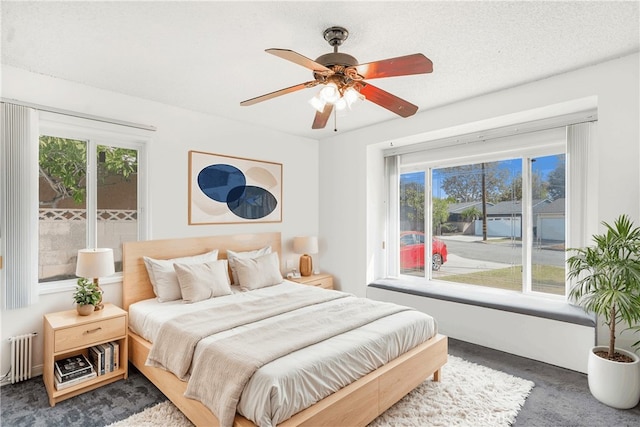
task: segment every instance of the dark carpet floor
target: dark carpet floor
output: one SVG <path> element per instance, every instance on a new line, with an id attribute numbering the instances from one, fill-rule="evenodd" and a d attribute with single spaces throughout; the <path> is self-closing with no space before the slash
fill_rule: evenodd
<path id="1" fill-rule="evenodd" d="M 540 362 L 468 343 L 451 339 L 449 341 L 450 353 L 466 360 L 533 381 L 535 386 L 518 415 L 514 425 L 518 427 L 532 426 L 537 427 L 603 427 L 607 426 L 626 427 L 640 427 L 640 404 L 629 410 L 621 410 L 609 407 L 596 400 L 590 393 L 586 375 Z"/>
<path id="2" fill-rule="evenodd" d="M 630 410 L 616 410 L 600 403 L 590 395 L 586 375 L 457 340 L 449 339 L 449 354 L 533 381 L 536 385 L 516 419 L 515 426 L 549 426 L 558 427 L 581 426 L 640 426 L 640 405 Z M 70 426 L 101 427 L 128 417 L 166 399 L 155 387 L 132 366 L 128 380 L 114 383 L 59 403 L 54 407 L 50 408 L 41 376 L 17 384 L 4 386 L 0 390 L 0 425 L 6 427 Z"/>

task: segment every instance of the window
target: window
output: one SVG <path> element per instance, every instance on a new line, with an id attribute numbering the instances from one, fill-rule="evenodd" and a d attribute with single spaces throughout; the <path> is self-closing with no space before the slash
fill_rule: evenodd
<path id="1" fill-rule="evenodd" d="M 0 204 L 3 208 L 0 218 L 0 253 L 3 257 L 3 267 L 0 271 L 0 283 L 3 308 L 12 309 L 25 307 L 37 301 L 39 294 L 64 290 L 76 280 L 59 281 L 75 278 L 75 263 L 78 249 L 101 246 L 114 248 L 117 271 L 121 271 L 121 243 L 128 240 L 145 239 L 147 235 L 146 182 L 146 147 L 154 127 L 110 120 L 71 112 L 58 113 L 47 107 L 28 104 L 1 102 L 0 107 L 3 132 L 0 147 Z"/>
<path id="2" fill-rule="evenodd" d="M 567 182 L 566 154 L 586 141 L 567 141 L 567 128 L 562 127 L 519 135 L 500 137 L 476 143 L 428 148 L 390 155 L 391 161 L 387 163 L 391 189 L 390 242 L 398 242 L 390 250 L 389 275 L 404 275 L 461 284 L 558 297 L 566 297 L 565 251 L 569 226 L 568 199 L 569 188 L 584 188 L 585 182 Z M 579 209 L 574 209 L 574 223 L 582 221 Z M 586 169 L 585 163 L 576 167 Z M 585 160 L 577 154 L 577 161 Z"/>
<path id="3" fill-rule="evenodd" d="M 121 243 L 138 239 L 138 170 L 139 146 L 133 144 L 113 145 L 101 144 L 92 139 L 80 140 L 41 134 L 39 140 L 39 266 L 38 273 L 39 283 L 75 278 L 75 271 L 77 250 L 88 247 L 113 247 L 117 273 L 122 271 Z"/>
<path id="4" fill-rule="evenodd" d="M 82 248 L 104 247 L 113 248 L 116 272 L 122 272 L 122 242 L 146 239 L 147 225 L 145 203 L 146 188 L 145 173 L 146 144 L 148 140 L 148 131 L 57 114 L 40 112 L 38 151 L 39 172 L 38 189 L 39 201 L 38 212 L 38 282 L 42 284 L 75 278 L 77 251 Z"/>

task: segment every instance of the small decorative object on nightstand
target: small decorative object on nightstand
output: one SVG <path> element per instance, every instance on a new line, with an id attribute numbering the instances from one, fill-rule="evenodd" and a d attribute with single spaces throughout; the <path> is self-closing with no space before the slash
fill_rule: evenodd
<path id="1" fill-rule="evenodd" d="M 85 278 L 79 278 L 77 281 L 77 285 L 74 293 L 73 298 L 76 303 L 76 307 L 79 314 L 83 316 L 89 315 L 94 312 L 96 306 L 102 299 L 102 293 L 95 283 L 92 282 Z"/>
<path id="2" fill-rule="evenodd" d="M 333 279 L 332 275 L 324 273 L 318 274 L 313 274 L 309 276 L 304 276 L 300 278 L 293 278 L 289 279 L 289 280 L 302 284 L 313 286 L 317 286 L 326 289 L 333 289 Z"/>
<path id="3" fill-rule="evenodd" d="M 316 236 L 302 236 L 298 237 L 294 237 L 293 244 L 294 252 L 302 254 L 300 258 L 300 274 L 303 276 L 309 276 L 313 273 L 312 257 L 308 254 L 314 254 L 318 252 L 318 241 Z"/>
<path id="4" fill-rule="evenodd" d="M 113 304 L 105 303 L 103 309 L 95 312 L 90 316 L 79 316 L 75 309 L 55 313 L 51 313 L 44 316 L 44 355 L 43 378 L 51 407 L 61 401 L 99 387 L 128 377 L 128 342 L 127 338 L 128 320 L 128 313 Z M 101 375 L 83 377 L 80 381 L 71 380 L 64 387 L 56 386 L 56 374 L 54 368 L 57 361 L 77 356 L 84 358 L 89 358 L 89 349 L 100 344 L 107 344 L 113 348 L 118 347 L 118 360 L 113 360 L 114 369 Z"/>

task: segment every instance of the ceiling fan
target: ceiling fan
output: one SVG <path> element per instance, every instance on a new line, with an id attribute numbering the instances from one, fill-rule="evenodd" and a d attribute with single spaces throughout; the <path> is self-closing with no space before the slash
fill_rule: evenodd
<path id="1" fill-rule="evenodd" d="M 334 48 L 333 53 L 323 54 L 314 61 L 292 50 L 272 48 L 265 51 L 269 53 L 307 68 L 313 71 L 313 80 L 243 101 L 240 106 L 248 106 L 283 95 L 319 85 L 324 85 L 321 91 L 310 102 L 317 111 L 312 125 L 312 129 L 321 129 L 325 127 L 329 117 L 334 110 L 346 108 L 359 100 L 366 99 L 402 117 L 408 117 L 416 113 L 418 107 L 365 81 L 365 79 L 370 79 L 428 73 L 433 71 L 432 61 L 420 53 L 377 61 L 363 64 L 359 64 L 356 58 L 345 53 L 338 52 L 338 47 L 348 38 L 349 32 L 343 27 L 335 26 L 324 30 L 324 39 Z"/>

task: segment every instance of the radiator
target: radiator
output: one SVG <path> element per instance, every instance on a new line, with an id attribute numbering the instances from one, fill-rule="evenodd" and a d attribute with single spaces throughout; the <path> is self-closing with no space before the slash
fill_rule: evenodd
<path id="1" fill-rule="evenodd" d="M 33 333 L 25 334 L 9 338 L 11 346 L 10 373 L 9 381 L 13 384 L 31 378 L 33 342 L 33 337 L 37 335 L 37 333 Z"/>

